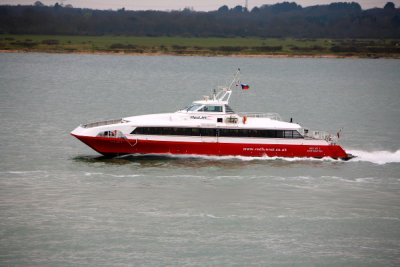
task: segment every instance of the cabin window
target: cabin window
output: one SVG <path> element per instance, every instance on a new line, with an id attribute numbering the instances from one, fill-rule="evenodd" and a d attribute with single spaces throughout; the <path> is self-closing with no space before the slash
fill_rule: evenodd
<path id="1" fill-rule="evenodd" d="M 191 131 L 191 135 L 194 136 L 199 136 L 200 134 L 200 129 L 198 128 L 192 128 Z"/>
<path id="2" fill-rule="evenodd" d="M 216 129 L 212 128 L 201 128 L 200 130 L 201 136 L 216 136 Z"/>
<path id="3" fill-rule="evenodd" d="M 276 133 L 276 138 L 284 138 L 284 131 L 280 130 L 277 130 Z"/>
<path id="4" fill-rule="evenodd" d="M 276 130 L 265 130 L 265 137 L 270 138 L 276 138 L 277 136 Z"/>
<path id="5" fill-rule="evenodd" d="M 303 138 L 303 136 L 296 130 L 294 130 L 293 133 L 293 138 Z"/>
<path id="6" fill-rule="evenodd" d="M 287 138 L 293 138 L 293 131 L 289 130 L 285 130 L 284 133 L 284 137 Z"/>

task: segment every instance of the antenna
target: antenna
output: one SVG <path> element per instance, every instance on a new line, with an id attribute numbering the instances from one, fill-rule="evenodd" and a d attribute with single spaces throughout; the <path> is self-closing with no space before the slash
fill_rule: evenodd
<path id="1" fill-rule="evenodd" d="M 232 90 L 232 87 L 234 83 L 238 82 L 240 73 L 240 68 L 238 68 L 237 72 L 236 72 L 232 81 L 228 87 L 228 90 Z"/>
<path id="2" fill-rule="evenodd" d="M 248 0 L 245 0 L 245 10 L 248 11 Z"/>

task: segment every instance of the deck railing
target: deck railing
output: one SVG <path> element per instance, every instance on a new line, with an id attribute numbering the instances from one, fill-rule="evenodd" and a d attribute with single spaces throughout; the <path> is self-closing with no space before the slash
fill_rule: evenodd
<path id="1" fill-rule="evenodd" d="M 305 133 L 304 130 L 302 131 L 300 131 L 303 136 L 307 138 L 322 140 L 325 140 L 329 142 L 336 142 L 337 137 L 325 131 L 309 131 Z"/>
<path id="2" fill-rule="evenodd" d="M 243 113 L 239 113 L 239 115 L 243 117 L 243 116 L 255 118 L 271 118 L 269 119 L 275 120 L 282 121 L 282 119 L 278 113 L 265 113 L 249 112 L 245 112 Z"/>
<path id="3" fill-rule="evenodd" d="M 90 128 L 100 126 L 114 124 L 121 123 L 125 121 L 122 119 L 113 119 L 114 120 L 97 121 L 99 122 L 88 123 L 81 126 L 84 128 Z"/>

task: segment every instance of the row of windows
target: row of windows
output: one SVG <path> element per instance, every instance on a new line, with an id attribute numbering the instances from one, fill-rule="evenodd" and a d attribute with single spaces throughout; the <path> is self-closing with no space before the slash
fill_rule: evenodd
<path id="1" fill-rule="evenodd" d="M 190 128 L 168 127 L 138 127 L 130 134 L 156 135 L 170 135 L 193 136 L 209 136 L 232 137 L 250 137 L 273 138 L 303 138 L 299 132 L 295 130 L 264 130 L 242 129 L 226 129 L 204 128 Z"/>
<path id="2" fill-rule="evenodd" d="M 219 129 L 219 136 L 230 137 L 251 137 L 272 138 L 302 138 L 302 137 L 298 131 L 294 130 L 260 130 L 240 129 Z"/>

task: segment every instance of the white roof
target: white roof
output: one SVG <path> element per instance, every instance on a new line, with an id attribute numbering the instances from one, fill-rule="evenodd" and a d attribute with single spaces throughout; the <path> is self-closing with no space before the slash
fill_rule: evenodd
<path id="1" fill-rule="evenodd" d="M 228 101 L 212 100 L 197 100 L 199 101 L 194 101 L 193 104 L 210 105 L 223 105 L 228 104 Z"/>
<path id="2" fill-rule="evenodd" d="M 247 117 L 244 124 L 243 118 L 235 114 L 219 114 L 203 112 L 189 113 L 178 113 L 167 113 L 136 116 L 124 118 L 129 124 L 133 126 L 148 127 L 152 126 L 157 127 L 206 127 L 229 128 L 254 129 L 278 129 L 297 130 L 301 128 L 300 124 L 286 122 L 267 118 L 259 118 Z M 225 119 L 229 117 L 237 117 L 237 123 L 227 123 Z M 223 123 L 217 123 L 217 118 L 223 118 Z"/>

